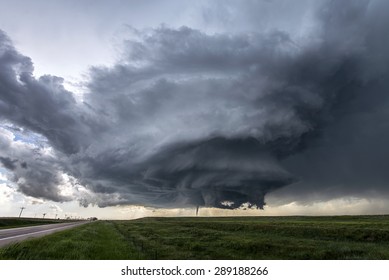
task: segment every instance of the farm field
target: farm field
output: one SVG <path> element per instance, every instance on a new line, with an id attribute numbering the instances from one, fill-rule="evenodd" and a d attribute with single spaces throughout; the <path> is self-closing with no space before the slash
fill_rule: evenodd
<path id="1" fill-rule="evenodd" d="M 98 221 L 60 232 L 45 237 L 30 240 L 0 248 L 0 259 L 160 259 L 304 259 L 389 259 L 389 216 L 377 216 L 288 217 L 234 217 L 212 218 L 195 217 L 189 218 L 147 218 L 125 221 Z"/>

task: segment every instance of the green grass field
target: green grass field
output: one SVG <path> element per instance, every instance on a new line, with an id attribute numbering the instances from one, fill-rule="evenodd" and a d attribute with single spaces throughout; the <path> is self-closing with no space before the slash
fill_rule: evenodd
<path id="1" fill-rule="evenodd" d="M 48 219 L 27 218 L 0 218 L 0 229 L 14 228 L 17 227 L 31 226 L 47 224 L 51 224 L 56 223 L 65 222 L 68 220 Z"/>
<path id="2" fill-rule="evenodd" d="M 0 249 L 0 259 L 389 259 L 389 216 L 338 216 L 334 217 L 242 217 L 220 218 L 147 218 L 129 221 L 98 221 L 73 229 L 61 232 L 45 237 L 27 241 Z"/>

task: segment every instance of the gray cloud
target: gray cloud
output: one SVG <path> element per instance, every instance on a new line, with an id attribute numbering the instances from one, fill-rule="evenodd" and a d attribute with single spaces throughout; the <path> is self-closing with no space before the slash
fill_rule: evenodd
<path id="1" fill-rule="evenodd" d="M 7 157 L 0 157 L 0 161 L 4 167 L 10 170 L 14 170 L 16 169 L 16 165 L 14 164 L 18 161 L 16 160 L 12 160 L 11 158 Z"/>
<path id="2" fill-rule="evenodd" d="M 41 198 L 59 202 L 72 200 L 74 197 L 70 194 L 62 193 L 67 183 L 62 174 L 64 162 L 47 146 L 40 147 L 31 143 L 24 143 L 17 141 L 13 141 L 11 133 L 6 129 L 0 127 L 0 158 L 3 165 L 9 169 L 8 180 L 17 185 L 19 191 L 27 195 L 37 198 Z M 13 158 L 11 159 L 5 156 L 12 154 Z"/>
<path id="3" fill-rule="evenodd" d="M 33 65 L 30 58 L 23 56 L 16 51 L 7 37 L 4 33 L 0 33 L 1 46 L 0 53 L 1 70 L 0 85 L 1 96 L 0 103 L 0 117 L 5 118 L 15 124 L 31 130 L 43 135 L 48 138 L 52 145 L 56 148 L 67 153 L 72 153 L 77 152 L 81 145 L 82 135 L 87 128 L 79 121 L 82 117 L 76 106 L 73 94 L 65 90 L 62 84 L 63 80 L 62 78 L 47 75 L 36 79 L 32 76 L 33 69 Z"/>
<path id="4" fill-rule="evenodd" d="M 1 159 L 15 158 L 21 166 L 13 165 L 14 181 L 25 194 L 57 201 L 78 199 L 83 207 L 91 203 L 101 206 L 128 204 L 164 207 L 182 207 L 194 205 L 234 208 L 245 202 L 263 208 L 265 195 L 271 193 L 303 200 L 318 194 L 322 199 L 345 195 L 364 195 L 369 192 L 386 193 L 387 176 L 388 140 L 388 67 L 387 4 L 383 1 L 354 1 L 346 4 L 331 2 L 301 12 L 311 14 L 315 29 L 308 34 L 282 28 L 285 22 L 264 28 L 266 32 L 245 31 L 210 34 L 187 27 L 175 29 L 166 27 L 144 30 L 132 30 L 131 38 L 124 42 L 122 58 L 112 67 L 91 67 L 82 102 L 63 87 L 61 78 L 50 76 L 34 78 L 32 60 L 17 52 L 4 33 L 0 33 L 0 119 L 43 136 L 47 142 L 35 151 L 39 160 L 32 160 L 34 152 L 14 152 L 20 148 L 5 141 Z M 70 195 L 64 195 L 63 188 L 66 184 L 76 190 Z M 240 12 L 230 2 L 228 7 L 238 16 Z M 248 2 L 246 10 L 256 3 Z M 42 151 L 53 148 L 49 155 Z M 4 127 L 4 131 L 16 131 Z"/>
<path id="5" fill-rule="evenodd" d="M 337 3 L 332 3 L 327 10 L 323 10 L 321 16 L 324 22 L 323 28 L 326 45 L 343 54 L 344 60 L 340 68 L 335 72 L 327 84 L 339 93 L 332 98 L 331 111 L 325 110 L 322 118 L 327 120 L 319 127 L 320 135 L 310 141 L 309 148 L 285 160 L 285 164 L 291 172 L 305 179 L 285 190 L 284 194 L 292 199 L 296 198 L 308 200 L 312 197 L 318 199 L 327 199 L 338 196 L 388 196 L 388 191 L 387 187 L 389 178 L 385 170 L 389 167 L 388 162 L 389 151 L 386 144 L 389 140 L 388 106 L 389 102 L 387 91 L 389 85 L 387 78 L 389 73 L 387 66 L 389 59 L 387 48 L 389 44 L 389 38 L 383 28 L 389 23 L 386 14 L 388 10 L 388 3 L 384 1 L 360 1 L 352 4 L 346 9 Z"/>
<path id="6" fill-rule="evenodd" d="M 249 0 L 245 0 L 244 4 L 231 0 L 216 0 L 207 2 L 201 13 L 204 26 L 204 28 L 222 32 L 226 31 L 234 33 L 256 31 L 266 32 L 274 30 L 280 30 L 292 34 L 296 34 L 300 35 L 313 30 L 318 23 L 315 17 L 315 12 L 323 6 L 328 1 L 324 0 L 311 1 L 307 0 L 292 1 L 284 0 L 265 1 Z"/>

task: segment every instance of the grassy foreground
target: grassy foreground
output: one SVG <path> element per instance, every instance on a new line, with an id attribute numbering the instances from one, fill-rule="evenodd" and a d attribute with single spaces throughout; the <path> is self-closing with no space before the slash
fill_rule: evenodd
<path id="1" fill-rule="evenodd" d="M 85 260 L 108 259 L 134 259 L 136 250 L 126 242 L 119 232 L 116 231 L 112 223 L 106 222 L 95 222 L 59 232 L 43 237 L 29 240 L 14 244 L 6 247 L 0 248 L 0 259 L 24 259 L 47 260 Z"/>
<path id="2" fill-rule="evenodd" d="M 27 241 L 0 249 L 0 259 L 389 259 L 389 216 L 339 216 L 337 217 L 242 217 L 220 218 L 150 218 L 128 221 L 102 221 L 96 222 L 41 238 Z"/>

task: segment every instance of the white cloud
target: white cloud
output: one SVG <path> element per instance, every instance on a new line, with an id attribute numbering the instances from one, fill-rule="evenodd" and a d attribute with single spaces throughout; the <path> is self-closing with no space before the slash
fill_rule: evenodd
<path id="1" fill-rule="evenodd" d="M 10 216 L 14 215 L 15 208 L 14 203 L 14 199 L 16 192 L 15 190 L 4 183 L 0 183 L 0 216 Z"/>
<path id="2" fill-rule="evenodd" d="M 0 171 L 0 182 L 3 181 L 7 181 L 7 178 L 5 173 L 1 172 L 1 169 Z"/>

